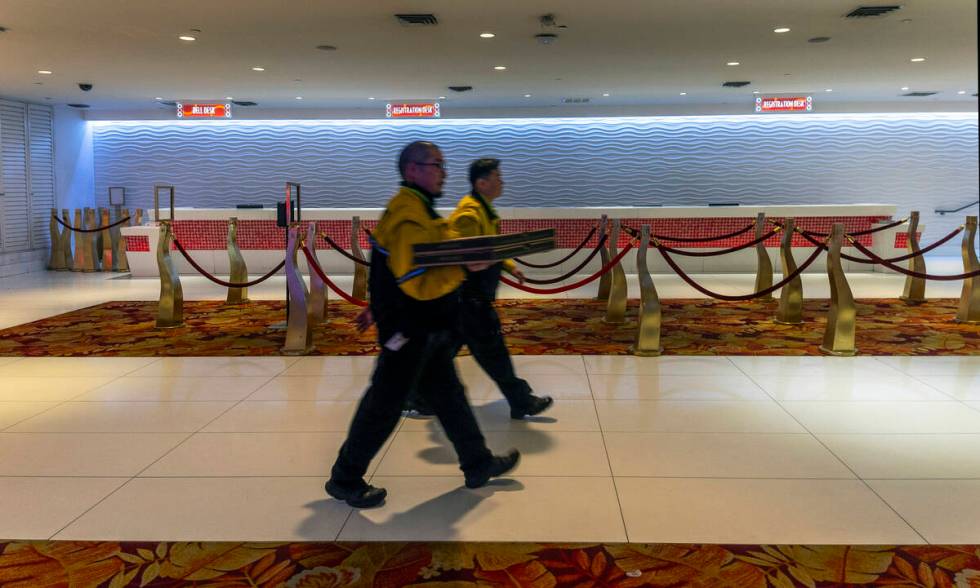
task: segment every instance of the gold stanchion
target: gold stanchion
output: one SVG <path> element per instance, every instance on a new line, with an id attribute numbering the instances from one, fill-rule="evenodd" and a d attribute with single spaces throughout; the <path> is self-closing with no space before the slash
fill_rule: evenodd
<path id="1" fill-rule="evenodd" d="M 844 236 L 844 228 L 842 223 L 835 223 L 830 234 L 828 246 L 827 270 L 829 279 L 831 299 L 823 341 L 820 350 L 828 354 L 838 356 L 852 356 L 856 354 L 855 338 L 856 324 L 856 311 L 854 299 L 841 264 L 841 249 Z"/>
<path id="2" fill-rule="evenodd" d="M 143 225 L 145 214 L 145 210 L 141 208 L 136 209 L 135 223 L 131 226 L 139 226 Z"/>
<path id="3" fill-rule="evenodd" d="M 74 257 L 72 247 L 72 230 L 66 227 L 62 227 L 60 243 L 65 264 L 65 270 L 74 271 Z M 62 209 L 62 219 L 65 224 L 71 225 L 70 209 Z"/>
<path id="4" fill-rule="evenodd" d="M 171 247 L 173 236 L 171 220 L 160 221 L 160 233 L 156 255 L 161 286 L 156 327 L 161 328 L 169 328 L 181 326 L 183 322 L 183 300 L 181 282 L 171 254 Z"/>
<path id="5" fill-rule="evenodd" d="M 95 233 L 83 233 L 85 250 L 85 264 L 82 269 L 83 272 L 94 272 L 98 270 L 99 258 L 99 253 L 96 242 Z M 84 223 L 83 228 L 88 229 L 93 229 L 97 227 L 96 213 L 95 209 L 86 207 L 84 210 Z"/>
<path id="6" fill-rule="evenodd" d="M 758 292 L 771 287 L 773 283 L 773 267 L 764 243 L 765 242 L 761 242 L 756 245 L 757 261 L 757 272 L 755 282 L 755 291 Z M 761 238 L 765 233 L 766 224 L 765 219 L 765 213 L 757 213 L 755 232 L 755 238 Z M 774 294 L 770 293 L 761 298 L 768 299 L 772 299 Z"/>
<path id="7" fill-rule="evenodd" d="M 980 277 L 964 278 L 957 314 L 955 318 L 956 322 L 975 324 L 980 322 Z M 968 216 L 964 225 L 965 229 L 961 246 L 964 269 L 964 273 L 980 270 L 980 265 L 976 252 L 976 241 L 978 226 L 978 216 Z"/>
<path id="8" fill-rule="evenodd" d="M 104 273 L 113 271 L 116 261 L 113 254 L 113 249 L 111 229 L 104 229 L 98 233 L 98 247 L 101 251 L 101 269 Z M 99 214 L 101 223 L 99 226 L 108 226 L 111 222 L 110 210 L 103 208 L 99 208 Z"/>
<path id="9" fill-rule="evenodd" d="M 300 232 L 300 223 L 292 223 L 288 232 L 288 237 L 285 268 L 287 283 L 289 308 L 285 343 L 281 350 L 284 355 L 308 355 L 312 349 L 312 326 L 308 311 L 307 302 L 309 295 L 306 284 L 297 267 L 297 252 L 302 247 L 303 236 Z"/>
<path id="10" fill-rule="evenodd" d="M 604 321 L 610 324 L 621 324 L 625 322 L 625 314 L 627 303 L 627 286 L 625 274 L 621 261 L 614 266 L 610 272 L 612 276 L 607 304 L 607 309 Z M 613 219 L 612 224 L 609 253 L 612 259 L 618 254 L 618 240 L 620 232 L 620 219 Z"/>
<path id="11" fill-rule="evenodd" d="M 637 254 L 637 269 L 640 291 L 640 305 L 638 313 L 638 321 L 637 338 L 631 349 L 634 356 L 659 356 L 663 350 L 661 343 L 662 309 L 657 291 L 648 269 L 647 256 L 651 229 L 650 225 L 641 225 L 641 239 Z"/>
<path id="12" fill-rule="evenodd" d="M 368 292 L 367 284 L 368 276 L 367 266 L 354 262 L 354 275 L 352 291 L 352 297 L 362 300 L 367 300 Z M 362 260 L 366 259 L 359 245 L 360 225 L 360 220 L 359 216 L 352 217 L 351 234 L 351 251 L 354 256 Z"/>
<path id="13" fill-rule="evenodd" d="M 51 217 L 49 220 L 49 231 L 50 251 L 47 269 L 55 271 L 62 271 L 66 269 L 66 265 L 64 257 L 64 250 L 61 241 L 62 235 L 59 230 L 60 226 L 57 220 L 57 216 L 58 212 L 56 208 L 51 208 Z"/>
<path id="14" fill-rule="evenodd" d="M 596 300 L 608 300 L 610 294 L 611 274 L 607 272 L 600 277 Z M 610 244 L 608 243 L 600 249 L 599 254 L 601 267 L 605 267 L 611 260 L 609 249 Z M 608 215 L 602 215 L 600 221 L 598 232 L 597 234 L 599 239 L 606 234 L 608 227 Z"/>
<path id="15" fill-rule="evenodd" d="M 311 324 L 319 324 L 325 321 L 327 317 L 328 303 L 328 297 L 325 283 L 311 266 L 309 270 L 310 285 L 309 290 L 308 307 L 307 312 L 309 316 Z M 307 247 L 316 260 L 316 249 L 315 244 L 317 235 L 315 222 L 309 222 L 306 240 Z"/>
<path id="16" fill-rule="evenodd" d="M 803 293 L 801 276 L 797 276 L 780 289 L 780 297 L 775 322 L 783 324 L 799 324 L 803 323 L 802 312 Z M 792 242 L 794 235 L 795 220 L 787 217 L 784 221 L 784 233 L 781 242 L 780 256 L 783 276 L 784 278 L 796 271 L 797 267 L 792 251 Z"/>
<path id="17" fill-rule="evenodd" d="M 230 217 L 228 225 L 227 246 L 230 268 L 230 274 L 229 281 L 239 283 L 246 282 L 248 278 L 247 268 L 237 242 L 238 222 L 238 217 Z M 226 297 L 226 304 L 236 304 L 243 303 L 248 301 L 247 292 L 247 288 L 238 288 L 232 287 L 228 289 Z"/>
<path id="18" fill-rule="evenodd" d="M 126 252 L 125 241 L 121 233 L 121 226 L 116 228 L 116 249 L 113 259 L 117 261 L 115 269 L 120 272 L 129 272 L 128 260 Z M 119 213 L 130 219 L 122 226 L 133 226 L 133 219 L 130 215 L 129 209 L 124 209 Z"/>
<path id="19" fill-rule="evenodd" d="M 899 298 L 909 304 L 919 304 L 925 302 L 925 279 L 911 276 L 906 276 L 903 293 Z M 908 253 L 918 253 L 920 249 L 917 235 L 919 231 L 919 211 L 912 211 L 910 214 L 906 248 Z M 926 273 L 926 264 L 923 256 L 918 255 L 909 260 L 908 269 L 919 273 Z"/>
<path id="20" fill-rule="evenodd" d="M 86 234 L 82 233 L 73 232 L 73 236 L 75 245 L 74 250 L 74 261 L 72 271 L 78 272 L 83 271 L 86 264 L 85 258 L 86 252 L 89 249 L 86 244 Z M 84 218 L 82 209 L 74 209 L 74 218 L 72 226 L 76 228 L 84 228 Z"/>

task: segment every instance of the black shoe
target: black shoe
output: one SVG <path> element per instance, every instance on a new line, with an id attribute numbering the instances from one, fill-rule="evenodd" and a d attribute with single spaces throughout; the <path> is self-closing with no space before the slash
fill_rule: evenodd
<path id="1" fill-rule="evenodd" d="M 434 416 L 434 411 L 428 404 L 421 400 L 411 398 L 406 400 L 403 411 L 409 414 L 419 416 Z"/>
<path id="2" fill-rule="evenodd" d="M 365 483 L 355 489 L 345 488 L 335 482 L 331 479 L 326 482 L 325 489 L 328 495 L 338 500 L 344 501 L 349 505 L 356 508 L 371 508 L 379 505 L 386 499 L 387 491 L 383 488 L 375 487 Z"/>
<path id="3" fill-rule="evenodd" d="M 465 474 L 465 483 L 466 487 L 473 489 L 481 487 L 487 484 L 491 478 L 500 476 L 512 470 L 518 463 L 520 459 L 520 455 L 519 451 L 515 449 L 511 449 L 504 455 L 497 455 L 491 456 L 484 466 L 475 471 Z"/>
<path id="4" fill-rule="evenodd" d="M 527 403 L 517 407 L 512 407 L 510 413 L 511 419 L 520 420 L 528 416 L 534 416 L 539 414 L 550 408 L 554 402 L 553 398 L 549 396 L 536 396 L 531 394 Z"/>

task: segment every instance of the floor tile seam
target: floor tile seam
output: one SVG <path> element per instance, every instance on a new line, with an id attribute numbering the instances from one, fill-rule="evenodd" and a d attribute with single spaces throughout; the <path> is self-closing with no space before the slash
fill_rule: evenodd
<path id="1" fill-rule="evenodd" d="M 376 465 L 371 469 L 366 483 L 371 484 L 375 479 L 382 463 L 388 454 L 395 442 L 395 438 L 400 432 L 406 421 L 406 417 L 400 416 L 398 424 L 385 443 L 382 447 L 383 452 L 380 458 L 376 458 Z M 343 522 L 339 527 L 333 541 L 340 541 L 340 538 L 355 510 L 353 507 L 349 507 L 349 511 L 345 517 Z"/>
<path id="2" fill-rule="evenodd" d="M 0 435 L 9 432 L 17 432 L 15 431 L 9 431 L 14 427 L 18 426 L 34 418 L 39 417 L 64 405 L 66 401 L 56 401 L 49 403 L 52 405 L 38 413 L 33 414 L 22 419 L 15 421 L 9 425 L 0 429 Z"/>
<path id="3" fill-rule="evenodd" d="M 73 518 L 49 536 L 47 540 L 52 540 L 79 520 L 118 492 L 132 482 L 135 478 L 135 476 L 127 477 L 115 488 L 82 512 Z"/>
<path id="4" fill-rule="evenodd" d="M 924 380 L 920 377 L 915 375 L 909 375 L 910 378 L 940 393 L 945 395 L 954 401 L 958 402 L 972 409 L 975 407 L 969 405 L 970 400 L 960 398 L 946 392 Z"/>
<path id="5" fill-rule="evenodd" d="M 888 362 L 883 360 L 882 358 L 887 357 L 900 357 L 893 355 L 871 355 L 875 362 L 887 367 L 892 370 L 903 376 L 910 377 L 911 374 L 897 366 L 889 364 Z"/>
<path id="6" fill-rule="evenodd" d="M 883 504 L 890 510 L 910 529 L 925 543 L 929 543 L 918 529 L 917 529 L 900 513 L 889 503 L 880 496 L 868 482 L 859 475 L 851 465 L 847 463 L 845 459 L 832 450 L 828 445 L 807 427 L 794 415 L 787 410 L 781 403 L 777 402 L 782 409 L 801 427 L 806 431 L 829 453 L 861 483 L 866 488 L 877 497 L 879 501 Z M 754 382 L 755 378 L 746 373 Z"/>
<path id="7" fill-rule="evenodd" d="M 605 432 L 602 428 L 602 421 L 599 416 L 598 410 L 591 379 L 587 375 L 587 379 L 590 391 L 593 397 L 593 408 L 599 428 L 600 438 L 602 443 L 605 459 L 617 504 L 620 515 L 620 520 L 622 527 L 622 533 L 628 543 L 630 541 L 629 532 L 625 513 L 623 508 L 621 495 L 614 475 L 611 458 L 609 454 L 608 447 L 605 436 Z M 580 356 L 583 363 L 587 365 L 584 356 Z"/>

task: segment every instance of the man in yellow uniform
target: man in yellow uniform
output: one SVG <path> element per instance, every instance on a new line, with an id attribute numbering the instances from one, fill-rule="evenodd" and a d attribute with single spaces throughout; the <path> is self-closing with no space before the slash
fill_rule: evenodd
<path id="1" fill-rule="evenodd" d="M 523 283 L 524 276 L 513 260 L 507 260 L 480 271 L 469 273 L 461 290 L 463 310 L 461 316 L 463 340 L 479 365 L 494 381 L 509 403 L 511 418 L 518 419 L 539 414 L 553 405 L 553 398 L 535 396 L 528 382 L 516 376 L 512 361 L 504 341 L 499 318 L 494 306 L 501 271 L 507 271 Z M 469 175 L 472 191 L 460 201 L 449 221 L 453 229 L 460 237 L 500 235 L 500 220 L 492 203 L 501 196 L 504 184 L 501 176 L 499 159 L 484 158 L 474 161 L 470 166 Z"/>
<path id="2" fill-rule="evenodd" d="M 476 488 L 516 467 L 520 455 L 515 449 L 501 456 L 492 455 L 476 422 L 453 363 L 459 340 L 460 289 L 468 270 L 458 266 L 423 268 L 413 265 L 413 244 L 442 241 L 452 237 L 448 223 L 437 214 L 432 203 L 440 196 L 446 173 L 442 153 L 433 143 L 419 141 L 406 146 L 398 160 L 403 185 L 391 200 L 373 234 L 370 273 L 370 307 L 378 332 L 378 342 L 382 347 L 368 388 L 362 398 L 325 487 L 328 495 L 359 508 L 379 505 L 386 497 L 386 490 L 369 485 L 363 480 L 369 464 L 394 430 L 410 389 L 415 385 L 433 409 L 458 456 L 467 487 Z M 483 270 L 488 264 L 472 264 L 466 269 Z"/>

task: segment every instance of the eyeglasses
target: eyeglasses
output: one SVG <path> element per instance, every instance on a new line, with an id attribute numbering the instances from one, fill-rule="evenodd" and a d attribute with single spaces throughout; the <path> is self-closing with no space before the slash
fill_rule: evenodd
<path id="1" fill-rule="evenodd" d="M 429 166 L 436 167 L 443 171 L 447 171 L 447 167 L 445 162 L 412 162 L 416 165 L 423 166 Z"/>

